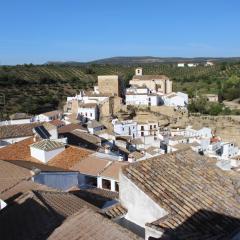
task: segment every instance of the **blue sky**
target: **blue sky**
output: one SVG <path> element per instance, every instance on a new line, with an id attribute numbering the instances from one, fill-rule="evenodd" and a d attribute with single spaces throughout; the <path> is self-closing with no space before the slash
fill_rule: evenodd
<path id="1" fill-rule="evenodd" d="M 180 0 L 84 0 L 0 0 L 0 64 L 43 63 L 47 61 L 85 61 L 114 56 L 157 56 L 162 57 L 177 56 L 186 57 L 209 56 L 240 56 L 240 0 L 204 0 L 198 1 Z"/>

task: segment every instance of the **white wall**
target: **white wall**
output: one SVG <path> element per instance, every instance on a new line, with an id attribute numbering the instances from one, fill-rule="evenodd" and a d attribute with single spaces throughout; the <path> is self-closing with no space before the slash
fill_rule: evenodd
<path id="1" fill-rule="evenodd" d="M 121 204 L 128 210 L 128 212 L 126 216 L 126 219 L 144 228 L 146 223 L 152 222 L 166 215 L 167 213 L 166 211 L 157 204 L 149 197 L 134 184 L 125 176 L 121 173 L 120 172 L 119 191 L 119 196 Z"/>
<path id="2" fill-rule="evenodd" d="M 92 128 L 88 128 L 89 133 L 94 134 L 95 134 L 96 131 L 99 131 L 104 129 L 104 127 L 103 126 L 99 126 L 99 127 Z"/>
<path id="3" fill-rule="evenodd" d="M 97 112 L 97 108 L 83 108 L 79 107 L 78 109 L 78 113 L 81 115 L 82 115 L 89 120 L 97 120 L 98 118 Z"/>
<path id="4" fill-rule="evenodd" d="M 44 163 L 46 163 L 54 157 L 65 150 L 65 147 L 60 148 L 50 151 L 46 151 L 35 148 L 34 147 L 30 147 L 31 156 L 39 160 Z"/>
<path id="5" fill-rule="evenodd" d="M 126 97 L 126 105 L 135 105 L 150 106 L 157 106 L 159 102 L 160 99 L 159 96 L 144 94 L 145 95 L 131 94 L 127 94 Z"/>
<path id="6" fill-rule="evenodd" d="M 0 210 L 4 209 L 3 208 L 7 206 L 7 205 L 4 201 L 0 199 Z"/>
<path id="7" fill-rule="evenodd" d="M 0 147 L 3 146 L 10 144 L 11 144 L 21 141 L 30 137 L 32 136 L 27 136 L 25 137 L 12 138 L 2 139 L 0 141 Z M 2 140 L 2 144 L 1 142 Z"/>
<path id="8" fill-rule="evenodd" d="M 120 123 L 119 122 L 114 124 L 114 132 L 120 135 L 125 135 L 125 136 L 130 134 L 132 136 L 136 137 L 137 135 L 137 123 L 135 122 L 124 122 L 124 121 Z"/>
<path id="9" fill-rule="evenodd" d="M 143 131 L 144 135 L 145 136 L 153 135 L 154 137 L 154 132 L 156 133 L 156 137 L 158 135 L 159 131 L 158 122 L 153 122 L 155 123 L 140 123 L 137 125 L 137 129 L 138 137 L 142 137 L 141 134 Z M 142 125 L 144 128 L 144 130 L 141 130 Z M 151 128 L 152 125 L 152 130 Z M 155 126 L 157 127 L 154 127 Z"/>
<path id="10" fill-rule="evenodd" d="M 20 119 L 6 121 L 8 120 L 5 121 L 1 121 L 0 123 L 0 126 L 8 125 L 12 125 L 23 124 L 31 123 L 31 119 L 30 118 L 28 119 Z"/>
<path id="11" fill-rule="evenodd" d="M 51 134 L 50 140 L 51 139 L 58 139 L 58 132 L 57 127 L 54 128 L 47 131 Z"/>

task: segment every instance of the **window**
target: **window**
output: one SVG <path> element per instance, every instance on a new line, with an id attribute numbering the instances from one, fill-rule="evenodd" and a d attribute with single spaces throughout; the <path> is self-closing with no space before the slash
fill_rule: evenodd
<path id="1" fill-rule="evenodd" d="M 106 179 L 102 179 L 102 188 L 106 189 L 111 190 L 111 181 Z"/>
<path id="2" fill-rule="evenodd" d="M 90 113 L 90 117 L 92 117 L 92 113 Z"/>
<path id="3" fill-rule="evenodd" d="M 150 125 L 150 130 L 152 130 L 152 125 Z"/>
<path id="4" fill-rule="evenodd" d="M 141 132 L 141 136 L 144 136 L 144 132 Z"/>
<path id="5" fill-rule="evenodd" d="M 85 116 L 87 116 L 87 112 L 86 111 Z"/>
<path id="6" fill-rule="evenodd" d="M 154 125 L 154 128 L 156 128 L 156 125 Z"/>
<path id="7" fill-rule="evenodd" d="M 119 192 L 119 185 L 116 181 L 115 183 L 115 191 L 118 192 Z"/>
<path id="8" fill-rule="evenodd" d="M 141 130 L 144 131 L 144 126 L 141 126 Z"/>
<path id="9" fill-rule="evenodd" d="M 95 177 L 87 176 L 86 175 L 85 180 L 86 185 L 94 186 L 97 187 L 97 178 Z"/>

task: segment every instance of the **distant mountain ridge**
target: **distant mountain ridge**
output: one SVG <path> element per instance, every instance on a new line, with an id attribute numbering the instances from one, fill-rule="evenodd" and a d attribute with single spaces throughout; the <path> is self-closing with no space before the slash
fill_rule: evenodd
<path id="1" fill-rule="evenodd" d="M 196 63 L 200 63 L 208 61 L 208 60 L 218 62 L 231 62 L 240 61 L 240 57 L 225 57 L 221 58 L 221 57 L 217 58 L 211 57 L 198 57 L 194 58 L 176 57 L 153 57 L 151 56 L 129 57 L 125 56 L 127 57 L 115 57 L 100 59 L 92 61 L 86 62 L 68 61 L 64 62 L 58 61 L 50 61 L 45 64 L 60 65 L 69 65 L 76 66 L 80 65 L 99 64 L 105 64 L 126 65 L 147 64 L 173 63 L 178 63 L 183 62 L 187 63 L 189 62 Z"/>

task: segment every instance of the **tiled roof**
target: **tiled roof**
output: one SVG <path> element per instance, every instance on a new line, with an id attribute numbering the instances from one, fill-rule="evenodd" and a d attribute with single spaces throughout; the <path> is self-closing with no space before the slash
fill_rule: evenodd
<path id="1" fill-rule="evenodd" d="M 126 229 L 95 212 L 90 209 L 83 208 L 73 216 L 69 218 L 59 227 L 50 235 L 49 240 L 62 240 L 77 239 L 106 240 L 134 240 L 139 239 L 138 237 Z"/>
<path id="2" fill-rule="evenodd" d="M 16 240 L 37 239 L 42 240 L 47 239 L 50 234 L 68 217 L 74 214 L 78 211 L 84 207 L 86 208 L 90 206 L 90 205 L 73 195 L 68 193 L 53 191 L 31 191 L 24 194 L 14 201 L 16 202 L 8 206 L 3 209 L 0 213 L 0 235 L 2 239 L 6 240 L 11 239 L 11 240 L 18 239 Z"/>
<path id="3" fill-rule="evenodd" d="M 69 133 L 76 129 L 79 129 L 83 131 L 87 131 L 87 129 L 79 124 L 75 124 L 71 123 L 72 124 L 69 124 L 59 128 L 58 131 L 59 134 Z"/>
<path id="4" fill-rule="evenodd" d="M 103 189 L 97 188 L 79 189 L 72 189 L 72 188 L 68 191 L 78 197 L 101 209 L 104 207 L 105 207 L 106 203 L 109 202 L 117 201 L 117 200 L 119 197 L 118 193 Z"/>
<path id="5" fill-rule="evenodd" d="M 28 180 L 24 180 L 15 185 L 6 191 L 0 194 L 0 199 L 4 200 L 7 203 L 12 203 L 17 198 L 23 194 L 28 191 L 35 190 L 51 191 L 55 191 L 54 189 L 42 184 L 36 183 L 30 179 Z"/>
<path id="6" fill-rule="evenodd" d="M 131 152 L 129 156 L 129 157 L 133 157 L 136 161 L 137 160 L 141 158 L 145 156 L 141 153 L 137 151 L 133 151 L 135 152 Z"/>
<path id="7" fill-rule="evenodd" d="M 27 180 L 31 178 L 31 174 L 29 170 L 17 166 L 12 164 L 5 161 L 0 161 L 0 194 L 6 191 L 16 185 L 22 181 Z"/>
<path id="8" fill-rule="evenodd" d="M 71 170 L 73 166 L 91 154 L 92 154 L 92 152 L 86 149 L 77 147 L 69 146 L 67 146 L 64 151 L 56 156 L 48 162 L 49 167 L 50 166 L 53 166 L 59 168 Z"/>
<path id="9" fill-rule="evenodd" d="M 104 208 L 101 212 L 103 215 L 110 219 L 114 220 L 122 217 L 126 215 L 127 213 L 127 209 L 124 208 L 121 204 L 117 203 L 118 204 L 115 204 L 107 208 Z"/>
<path id="10" fill-rule="evenodd" d="M 104 170 L 112 161 L 101 159 L 94 155 L 89 155 L 89 156 L 83 159 L 74 165 L 71 169 L 72 170 L 79 171 L 80 173 L 94 176 L 98 176 L 98 174 Z"/>
<path id="11" fill-rule="evenodd" d="M 119 174 L 121 170 L 124 166 L 128 165 L 128 162 L 121 162 L 113 161 L 112 164 L 108 165 L 105 169 L 104 168 L 102 172 L 101 170 L 100 176 L 107 178 L 109 178 L 113 179 L 117 181 L 119 181 Z"/>
<path id="12" fill-rule="evenodd" d="M 69 169 L 82 159 L 86 157 L 90 154 L 92 154 L 92 151 L 82 148 L 71 146 L 66 146 L 65 150 L 64 151 L 60 153 L 48 162 L 48 166 L 52 166 L 59 169 Z M 20 161 L 18 160 L 24 161 L 28 161 L 41 164 L 42 166 L 42 163 L 36 159 L 32 157 L 31 157 L 29 144 L 30 146 L 33 142 L 33 138 L 29 138 L 24 140 L 17 143 L 6 146 L 7 147 L 0 148 L 0 155 L 3 160 L 9 160 Z M 50 170 L 48 167 L 48 171 Z"/>
<path id="13" fill-rule="evenodd" d="M 62 168 L 51 166 L 41 163 L 31 161 L 17 160 L 8 160 L 6 161 L 15 165 L 29 170 L 33 170 L 38 169 L 44 172 L 56 172 L 67 171 L 67 170 Z"/>
<path id="14" fill-rule="evenodd" d="M 84 132 L 80 130 L 77 129 L 71 132 L 71 133 L 76 136 L 83 140 L 85 140 L 85 141 L 95 145 L 99 144 L 101 142 L 101 138 L 97 136 L 90 134 L 86 132 Z"/>
<path id="15" fill-rule="evenodd" d="M 57 116 L 56 115 L 62 114 L 62 111 L 56 110 L 48 112 L 46 112 L 41 114 L 49 117 Z"/>
<path id="16" fill-rule="evenodd" d="M 26 191 L 35 189 L 36 190 L 49 190 L 49 188 L 43 185 L 32 182 L 31 179 L 32 175 L 29 169 L 23 168 L 20 166 L 16 166 L 16 165 L 6 161 L 0 161 L 0 199 L 5 200 L 3 201 L 9 202 L 13 200 L 24 192 Z"/>
<path id="17" fill-rule="evenodd" d="M 40 163 L 41 162 L 31 157 L 29 145 L 33 143 L 33 138 L 28 138 L 26 139 L 10 145 L 8 145 L 2 148 L 0 148 L 0 155 L 2 160 L 22 160 L 38 162 Z"/>
<path id="18" fill-rule="evenodd" d="M 8 125 L 0 126 L 0 139 L 16 138 L 19 137 L 26 137 L 33 136 L 33 128 L 39 126 L 43 124 L 39 123 L 27 123 L 29 124 L 24 124 Z"/>
<path id="19" fill-rule="evenodd" d="M 65 125 L 66 124 L 62 121 L 58 119 L 56 119 L 49 122 L 49 123 L 57 127 L 60 127 Z"/>
<path id="20" fill-rule="evenodd" d="M 38 142 L 31 144 L 31 147 L 46 151 L 51 151 L 56 149 L 65 147 L 65 144 L 61 142 L 48 139 L 43 139 L 45 140 L 42 140 Z"/>
<path id="21" fill-rule="evenodd" d="M 163 75 L 134 75 L 133 78 L 133 80 L 152 80 L 165 79 L 169 79 L 167 76 Z"/>
<path id="22" fill-rule="evenodd" d="M 204 238 L 188 238 L 186 234 L 191 234 L 195 233 L 209 235 L 214 237 L 210 239 L 231 239 L 229 238 L 213 238 L 219 233 L 223 234 L 231 232 L 235 229 L 240 229 L 240 210 L 239 197 L 237 192 L 239 180 L 238 176 L 233 173 L 225 172 L 217 167 L 215 161 L 211 158 L 203 157 L 189 149 L 177 151 L 171 154 L 168 154 L 135 163 L 128 166 L 123 170 L 123 174 L 129 179 L 141 190 L 146 194 L 161 207 L 165 209 L 170 214 L 164 219 L 160 219 L 148 225 L 156 228 L 161 231 L 174 231 L 181 228 L 181 224 L 184 229 L 185 237 L 181 238 L 179 234 L 179 239 L 206 239 Z M 208 214 L 209 211 L 217 213 L 223 216 L 228 216 L 236 219 L 230 223 L 226 220 L 222 221 L 211 218 L 212 214 Z M 186 224 L 189 219 L 190 224 Z M 208 211 L 203 211 L 205 209 Z"/>
<path id="23" fill-rule="evenodd" d="M 160 149 L 156 147 L 152 146 L 150 146 L 150 147 L 146 149 L 146 152 L 151 155 L 153 156 L 157 154 Z"/>

